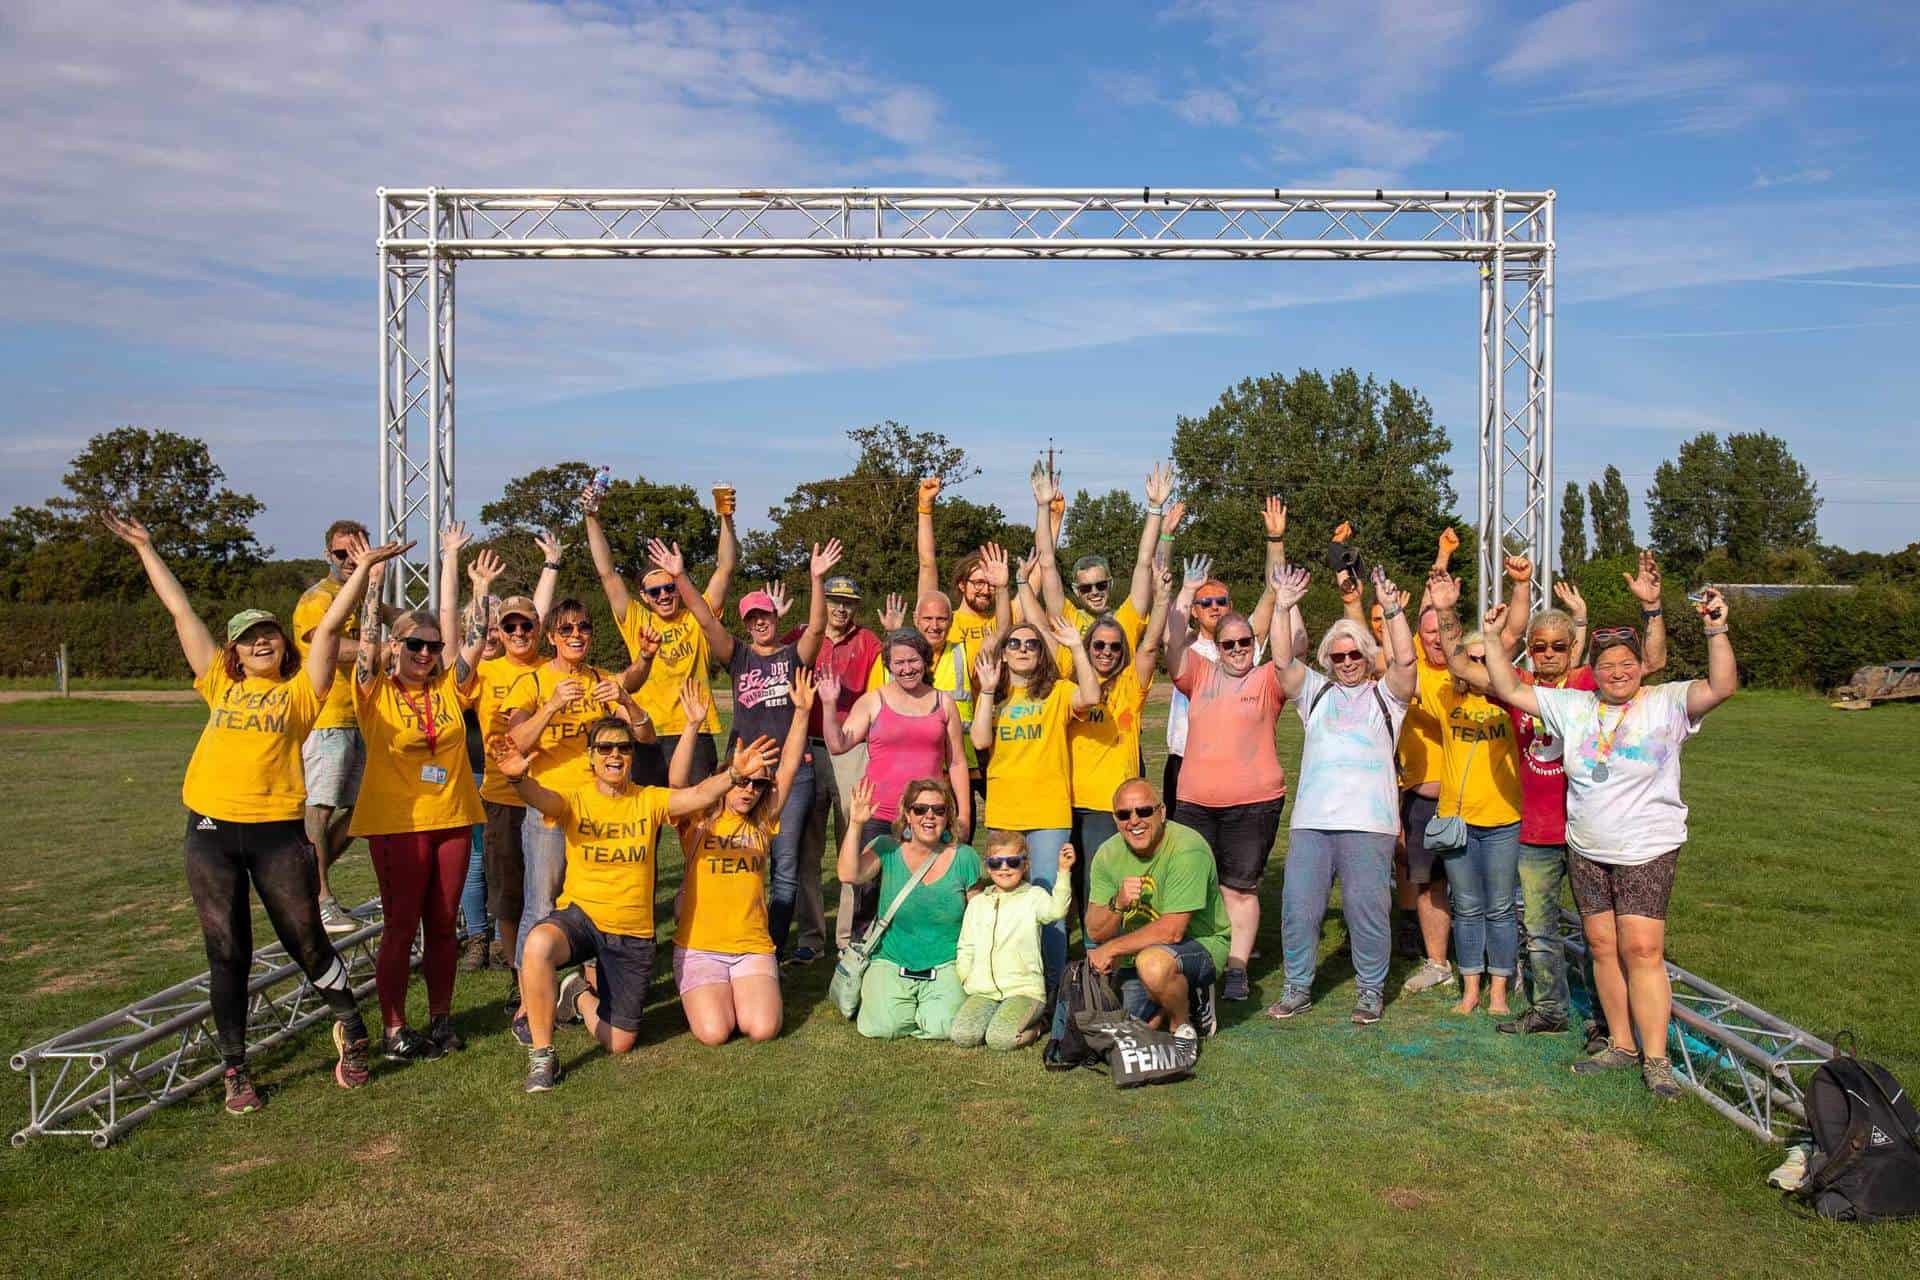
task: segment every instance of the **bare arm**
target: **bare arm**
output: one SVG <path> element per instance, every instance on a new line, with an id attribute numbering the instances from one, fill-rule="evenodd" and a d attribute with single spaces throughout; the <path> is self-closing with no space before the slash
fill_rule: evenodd
<path id="1" fill-rule="evenodd" d="M 1310 584 L 1310 574 L 1301 566 L 1283 566 L 1269 571 L 1267 591 L 1274 598 L 1276 609 L 1285 612 L 1290 620 L 1299 617 L 1298 604 Z M 1303 687 L 1306 669 L 1299 655 L 1303 645 L 1297 642 L 1289 646 L 1289 651 L 1283 655 L 1276 649 L 1272 655 L 1282 691 L 1288 698 L 1298 698 Z M 1304 622 L 1298 624 L 1304 636 Z"/>
<path id="2" fill-rule="evenodd" d="M 536 543 L 543 555 L 543 566 L 532 597 L 535 610 L 538 615 L 537 622 L 543 621 L 550 612 L 556 593 L 560 565 L 566 548 L 555 532 L 549 531 L 545 536 L 536 538 Z M 616 618 L 623 616 L 624 609 L 615 611 Z"/>
<path id="3" fill-rule="evenodd" d="M 861 835 L 864 825 L 873 818 L 875 790 L 871 782 L 863 777 L 855 783 L 849 805 L 848 819 L 836 860 L 836 875 L 843 884 L 861 884 L 873 879 L 879 872 L 879 860 L 868 852 Z"/>
<path id="4" fill-rule="evenodd" d="M 723 668 L 729 664 L 734 652 L 735 640 L 716 617 L 713 604 L 694 585 L 686 572 L 684 558 L 677 543 L 670 545 L 658 539 L 652 539 L 648 546 L 649 557 L 655 567 L 671 575 L 682 604 L 694 618 L 707 640 L 714 659 Z"/>
<path id="5" fill-rule="evenodd" d="M 220 658 L 221 650 L 203 620 L 194 612 L 183 588 L 152 545 L 150 534 L 138 520 L 103 512 L 101 519 L 111 533 L 134 548 L 154 590 L 173 620 L 183 653 L 197 680 Z"/>
<path id="6" fill-rule="evenodd" d="M 1151 607 L 1134 656 L 1134 665 L 1136 676 L 1143 688 L 1150 683 L 1159 658 L 1166 632 L 1172 586 L 1172 574 L 1170 568 L 1156 571 Z"/>
<path id="7" fill-rule="evenodd" d="M 380 548 L 367 548 L 364 538 L 354 535 L 350 542 L 356 567 L 312 632 L 304 665 L 310 683 L 319 697 L 325 698 L 330 691 L 335 677 L 342 628 L 361 604 L 370 582 L 376 577 L 375 566 L 401 554 L 413 544 L 388 544 Z"/>
<path id="8" fill-rule="evenodd" d="M 1069 650 L 1075 685 L 1071 701 L 1072 710 L 1081 711 L 1100 705 L 1102 698 L 1099 684 L 1086 651 L 1083 637 L 1073 624 L 1056 615 L 1049 621 L 1052 638 Z M 1042 661 L 1052 660 L 1050 655 L 1042 654 Z"/>
<path id="9" fill-rule="evenodd" d="M 1125 933 L 1118 932 L 1123 917 L 1109 909 L 1095 904 L 1089 904 L 1089 930 L 1099 943 L 1098 949 L 1110 967 L 1113 959 L 1138 953 L 1154 946 L 1178 944 L 1184 937 L 1191 912 L 1166 913 L 1135 930 Z M 1096 930 L 1092 919 L 1096 910 L 1102 913 L 1105 935 Z"/>
<path id="10" fill-rule="evenodd" d="M 1498 638 L 1510 655 L 1518 655 L 1525 643 L 1527 630 L 1531 615 L 1532 562 L 1525 556 L 1510 556 L 1505 559 L 1506 572 L 1513 583 L 1505 622 L 1498 630 Z"/>
<path id="11" fill-rule="evenodd" d="M 1526 684 L 1519 679 L 1503 646 L 1489 643 L 1486 647 L 1486 677 L 1493 697 L 1507 706 L 1528 715 L 1539 715 L 1539 703 L 1534 686 Z"/>
<path id="12" fill-rule="evenodd" d="M 1066 603 L 1065 593 L 1057 562 L 1056 531 L 1052 516 L 1052 506 L 1055 495 L 1054 480 L 1046 474 L 1044 464 L 1036 462 L 1031 479 L 1036 502 L 1035 531 L 1035 549 L 1040 595 L 1048 614 L 1064 613 Z M 1043 615 L 1035 614 L 1027 619 L 1038 625 Z"/>
<path id="13" fill-rule="evenodd" d="M 1685 708 L 1690 719 L 1698 720 L 1733 695 L 1738 689 L 1737 665 L 1727 628 L 1727 607 L 1724 599 L 1717 590 L 1708 587 L 1698 608 L 1707 632 L 1708 677 L 1705 681 L 1695 680 L 1688 685 Z"/>
<path id="14" fill-rule="evenodd" d="M 720 609 L 730 589 L 732 576 L 738 564 L 739 545 L 734 526 L 732 490 L 727 488 L 723 499 L 721 490 L 716 489 L 716 510 L 720 526 L 715 570 L 704 592 L 704 598 L 711 612 Z"/>
<path id="15" fill-rule="evenodd" d="M 1157 463 L 1146 479 L 1147 514 L 1139 541 L 1132 570 L 1128 600 L 1133 604 L 1135 612 L 1144 615 L 1152 604 L 1154 576 L 1153 562 L 1168 500 L 1171 494 L 1173 477 L 1171 465 Z"/>
<path id="16" fill-rule="evenodd" d="M 585 512 L 585 527 L 590 553 L 610 609 L 616 619 L 624 619 L 633 603 L 628 589 L 615 567 L 610 547 L 598 518 L 597 503 L 589 507 L 583 504 Z"/>
<path id="17" fill-rule="evenodd" d="M 972 792 L 965 752 L 960 730 L 958 711 L 949 694 L 941 693 L 940 697 L 948 702 L 947 729 L 947 777 L 954 794 L 956 807 L 954 831 L 965 831 L 970 827 Z"/>
<path id="18" fill-rule="evenodd" d="M 1626 584 L 1639 603 L 1646 632 L 1643 660 L 1644 675 L 1651 675 L 1665 668 L 1668 656 L 1667 636 L 1661 598 L 1662 577 L 1651 551 L 1643 550 L 1639 553 L 1637 574 L 1623 574 Z"/>
<path id="19" fill-rule="evenodd" d="M 488 754 L 492 756 L 501 773 L 514 788 L 517 794 L 544 817 L 558 821 L 567 817 L 567 805 L 561 796 L 533 779 L 529 773 L 530 764 L 527 756 L 506 737 L 496 737 L 487 743 Z"/>
<path id="20" fill-rule="evenodd" d="M 838 539 L 830 539 L 825 548 L 816 546 L 812 549 L 809 586 L 810 594 L 808 622 L 796 645 L 801 663 L 810 667 L 817 657 L 825 631 L 826 617 L 826 601 L 824 589 L 824 579 L 841 557 L 841 545 Z"/>
<path id="21" fill-rule="evenodd" d="M 378 587 L 383 578 L 384 570 L 383 565 L 373 571 L 361 610 L 359 643 L 355 660 L 355 678 L 360 686 L 371 685 L 378 675 L 384 617 L 379 599 Z"/>
<path id="22" fill-rule="evenodd" d="M 988 750 L 992 747 L 996 719 L 995 702 L 1001 671 L 1001 660 L 997 649 L 984 649 L 976 659 L 975 668 L 976 686 L 973 715 L 970 727 L 970 739 L 976 750 Z M 1040 660 L 1051 661 L 1050 656 L 1043 653 Z"/>
<path id="23" fill-rule="evenodd" d="M 838 721 L 837 694 L 830 696 L 822 693 L 827 699 L 823 706 L 823 735 L 833 755 L 844 754 L 865 740 L 873 719 L 877 714 L 880 695 L 877 689 L 869 690 L 860 696 L 849 710 L 844 722 Z"/>
<path id="24" fill-rule="evenodd" d="M 940 590 L 933 514 L 934 504 L 942 488 L 942 481 L 937 477 L 927 477 L 920 481 L 917 496 L 916 531 L 916 556 L 917 562 L 916 599 Z"/>
<path id="25" fill-rule="evenodd" d="M 808 751 L 808 729 L 811 709 L 818 694 L 810 670 L 802 665 L 793 672 L 790 685 L 793 708 L 788 734 L 781 751 L 780 761 L 776 771 L 772 811 L 777 814 L 782 810 L 800 766 Z"/>

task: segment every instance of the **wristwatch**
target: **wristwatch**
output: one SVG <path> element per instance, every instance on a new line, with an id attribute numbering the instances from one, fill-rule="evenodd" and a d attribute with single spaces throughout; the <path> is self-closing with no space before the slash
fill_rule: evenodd
<path id="1" fill-rule="evenodd" d="M 559 572 L 563 567 L 561 563 L 552 561 L 548 561 L 543 564 L 545 569 Z"/>
<path id="2" fill-rule="evenodd" d="M 1644 620 L 1662 616 L 1664 611 L 1663 607 L 1647 608 L 1643 606 L 1641 612 Z"/>

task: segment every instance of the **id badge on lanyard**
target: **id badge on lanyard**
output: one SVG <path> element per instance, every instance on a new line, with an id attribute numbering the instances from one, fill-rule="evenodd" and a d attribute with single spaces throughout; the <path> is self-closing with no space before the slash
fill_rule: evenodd
<path id="1" fill-rule="evenodd" d="M 446 768 L 435 764 L 430 763 L 422 765 L 420 775 L 422 781 L 435 786 L 444 786 L 449 779 L 449 772 Z"/>

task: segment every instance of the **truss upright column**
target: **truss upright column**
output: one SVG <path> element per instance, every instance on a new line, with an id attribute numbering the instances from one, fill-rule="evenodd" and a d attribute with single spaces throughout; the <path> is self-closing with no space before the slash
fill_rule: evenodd
<path id="1" fill-rule="evenodd" d="M 401 247 L 408 241 L 428 236 L 427 208 L 418 201 L 382 193 L 380 254 L 381 364 L 379 541 L 419 539 L 423 545 L 404 558 L 390 562 L 385 596 L 390 604 L 409 607 L 424 606 L 432 599 L 427 568 L 438 565 L 430 507 L 438 491 L 434 483 L 435 406 L 428 402 L 438 388 L 430 364 L 439 350 L 430 287 L 433 259 Z"/>
<path id="2" fill-rule="evenodd" d="M 429 360 L 427 514 L 427 540 L 420 554 L 426 565 L 426 603 L 429 608 L 439 599 L 440 556 L 432 541 L 454 517 L 454 401 L 455 259 L 438 252 L 439 239 L 455 236 L 451 201 L 442 201 L 436 189 L 429 189 L 430 252 L 427 308 L 431 323 Z"/>

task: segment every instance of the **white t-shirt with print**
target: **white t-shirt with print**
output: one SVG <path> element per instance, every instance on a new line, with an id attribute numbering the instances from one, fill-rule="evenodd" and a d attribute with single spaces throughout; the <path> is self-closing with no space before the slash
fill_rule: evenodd
<path id="1" fill-rule="evenodd" d="M 1188 732 L 1189 698 L 1175 687 L 1170 701 L 1166 732 L 1169 755 L 1185 756 Z M 1203 633 L 1196 632 L 1188 647 L 1192 652 L 1215 663 L 1219 663 L 1219 652 L 1213 639 Z M 1258 665 L 1264 657 L 1267 646 L 1256 638 L 1254 653 L 1254 666 Z"/>
<path id="2" fill-rule="evenodd" d="M 1294 792 L 1290 829 L 1368 832 L 1391 835 L 1398 833 L 1400 822 L 1395 746 L 1408 706 L 1380 682 L 1371 679 L 1353 687 L 1340 686 L 1309 666 L 1295 707 L 1305 727 L 1305 742 Z"/>
<path id="3" fill-rule="evenodd" d="M 1563 743 L 1563 765 L 1567 781 L 1567 846 L 1592 861 L 1616 865 L 1639 865 L 1650 861 L 1686 843 L 1688 810 L 1680 795 L 1679 751 L 1700 725 L 1686 714 L 1686 698 L 1691 681 L 1644 687 L 1626 708 L 1603 704 L 1593 691 L 1535 687 L 1540 722 Z M 1600 740 L 1603 727 L 1613 735 L 1611 748 L 1604 758 L 1605 778 L 1595 779 L 1595 768 L 1602 762 Z"/>

